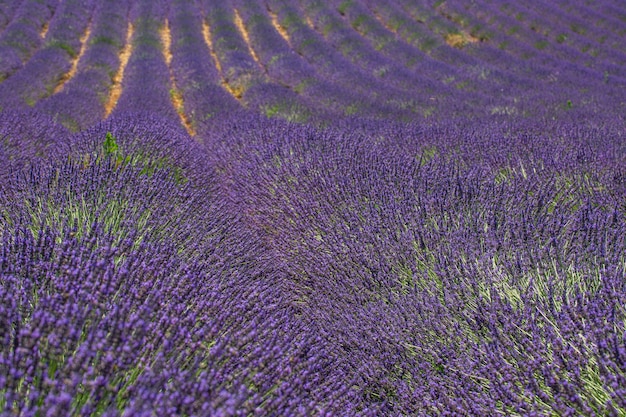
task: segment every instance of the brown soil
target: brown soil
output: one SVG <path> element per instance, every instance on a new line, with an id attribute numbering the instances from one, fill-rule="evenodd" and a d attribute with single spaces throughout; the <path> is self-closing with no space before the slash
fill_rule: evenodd
<path id="1" fill-rule="evenodd" d="M 49 27 L 49 23 L 47 21 L 43 26 L 40 32 L 40 36 L 43 40 L 44 39 L 48 31 Z"/>
<path id="2" fill-rule="evenodd" d="M 168 68 L 171 88 L 170 93 L 170 97 L 172 104 L 176 110 L 183 125 L 192 138 L 196 133 L 192 124 L 184 111 L 184 103 L 182 95 L 177 86 L 171 68 L 172 55 L 171 50 L 171 34 L 168 19 L 160 30 L 160 35 L 163 48 L 163 54 Z"/>
<path id="3" fill-rule="evenodd" d="M 474 37 L 467 33 L 463 32 L 461 33 L 449 34 L 445 35 L 445 40 L 448 45 L 456 48 L 460 49 L 467 45 L 471 43 L 475 43 L 479 41 L 479 39 Z"/>
<path id="4" fill-rule="evenodd" d="M 242 35 L 245 42 L 248 47 L 249 52 L 257 64 L 262 67 L 261 62 L 252 47 L 250 40 L 249 35 L 237 10 L 234 10 L 235 17 L 234 22 L 237 27 Z"/>
<path id="5" fill-rule="evenodd" d="M 203 27 L 202 29 L 204 40 L 215 63 L 216 68 L 221 77 L 221 84 L 232 96 L 238 100 L 242 98 L 243 94 L 243 90 L 232 85 L 227 80 L 223 78 L 221 64 L 219 59 L 213 47 L 212 37 L 211 37 L 209 25 L 205 22 L 203 22 Z"/>
<path id="6" fill-rule="evenodd" d="M 129 23 L 126 38 L 126 42 L 124 47 L 120 52 L 119 57 L 120 61 L 120 65 L 117 72 L 112 79 L 112 86 L 110 92 L 109 99 L 105 105 L 105 117 L 108 117 L 116 105 L 122 92 L 122 82 L 125 68 L 132 53 L 132 37 L 134 30 L 132 23 Z"/>
<path id="7" fill-rule="evenodd" d="M 92 29 L 88 26 L 84 33 L 80 39 L 81 45 L 80 50 L 77 56 L 73 58 L 72 63 L 71 69 L 66 73 L 62 77 L 53 92 L 55 94 L 61 91 L 67 82 L 75 76 L 77 69 L 78 64 L 80 60 L 84 54 L 86 50 L 87 45 L 87 41 L 89 37 Z"/>
<path id="8" fill-rule="evenodd" d="M 271 20 L 272 24 L 277 31 L 283 38 L 288 43 L 290 43 L 289 35 L 285 28 L 278 22 L 278 19 L 276 13 L 270 11 L 269 13 Z"/>

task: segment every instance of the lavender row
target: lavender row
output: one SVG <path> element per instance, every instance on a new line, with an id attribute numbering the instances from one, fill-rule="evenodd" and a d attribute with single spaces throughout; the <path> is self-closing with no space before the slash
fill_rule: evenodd
<path id="1" fill-rule="evenodd" d="M 580 67 L 574 68 L 562 64 L 524 38 L 517 40 L 509 35 L 503 35 L 502 31 L 479 28 L 475 33 L 479 36 L 485 36 L 487 41 L 477 44 L 469 44 L 462 50 L 496 67 L 502 67 L 506 72 L 493 72 L 494 76 L 500 73 L 507 76 L 507 72 L 517 78 L 521 75 L 527 80 L 522 82 L 529 87 L 523 88 L 516 87 L 517 82 L 512 82 L 510 87 L 518 91 L 514 97 L 517 103 L 509 108 L 493 107 L 491 112 L 515 112 L 532 114 L 537 103 L 541 103 L 557 115 L 573 103 L 578 105 L 589 104 L 589 108 L 597 113 L 613 110 L 609 107 L 603 108 L 603 95 L 615 93 L 615 89 L 608 88 L 602 72 Z M 462 9 L 463 5 L 452 2 L 436 9 L 452 20 L 469 27 L 473 24 L 481 25 L 456 11 Z M 516 27 L 516 21 L 503 15 L 495 6 L 490 6 L 488 15 L 493 17 L 495 22 L 511 27 Z M 594 93 L 591 97 L 588 90 L 580 86 L 594 83 Z M 405 10 L 415 12 L 414 5 L 402 4 Z M 528 79 L 528 74 L 534 74 L 535 80 Z M 535 34 L 531 34 L 536 37 L 536 43 L 542 39 Z M 428 18 L 437 19 L 436 15 L 429 15 Z M 496 45 L 500 48 L 506 48 L 505 52 L 497 49 Z M 485 20 L 485 14 L 480 18 Z"/>
<path id="2" fill-rule="evenodd" d="M 272 24 L 266 10 L 253 2 L 233 2 L 238 18 L 248 34 L 250 48 L 255 51 L 255 55 L 272 81 L 288 89 L 291 94 L 297 95 L 299 99 L 306 103 L 306 107 L 316 116 L 323 118 L 329 114 L 336 113 L 342 114 L 352 100 L 352 92 L 347 90 L 332 80 L 321 79 L 312 66 L 292 50 L 286 40 L 280 35 Z M 277 105 L 275 111 L 279 114 L 289 109 Z M 275 112 L 270 107 L 269 112 Z"/>
<path id="3" fill-rule="evenodd" d="M 301 18 L 302 10 L 287 3 L 273 2 L 272 9 L 278 24 L 283 26 L 288 34 L 291 47 L 306 60 L 308 65 L 315 70 L 317 79 L 307 80 L 296 87 L 313 96 L 325 106 L 330 107 L 339 105 L 338 113 L 349 115 L 355 114 L 364 117 L 384 118 L 393 115 L 399 118 L 411 119 L 415 116 L 415 105 L 421 98 L 409 91 L 399 91 L 397 86 L 388 86 L 368 71 L 364 71 L 337 52 L 317 33 L 307 24 L 306 19 Z M 424 90 L 429 88 L 424 84 Z M 382 68 L 383 73 L 387 68 Z M 377 68 L 374 73 L 381 69 Z"/>
<path id="4" fill-rule="evenodd" d="M 348 4 L 335 3 L 335 7 L 343 17 L 363 38 L 368 40 L 377 51 L 391 61 L 401 63 L 407 68 L 398 69 L 397 67 L 389 67 L 389 79 L 393 78 L 398 72 L 402 72 L 408 89 L 411 84 L 421 86 L 428 80 L 432 80 L 430 96 L 441 96 L 443 85 L 447 86 L 447 95 L 451 97 L 440 107 L 447 108 L 452 101 L 464 101 L 469 105 L 462 111 L 466 114 L 473 111 L 483 113 L 486 102 L 493 106 L 494 97 L 498 99 L 498 106 L 505 107 L 513 104 L 515 91 L 520 90 L 516 82 L 505 76 L 494 74 L 496 67 L 471 60 L 466 56 L 458 56 L 454 58 L 454 66 L 447 62 L 435 59 L 415 46 L 396 38 L 395 32 L 401 24 L 409 24 L 411 31 L 421 26 L 414 21 L 407 21 L 406 13 L 402 13 L 390 2 L 384 4 L 368 1 L 355 1 Z M 463 43 L 465 39 L 461 34 L 448 32 L 442 38 L 447 41 L 438 47 L 447 50 L 447 55 L 455 51 L 451 39 L 457 39 Z M 441 36 L 441 33 L 426 33 L 420 36 L 425 39 L 435 36 Z M 472 38 L 473 43 L 480 43 L 480 38 Z M 507 94 L 502 94 L 503 88 L 507 90 Z M 407 71 L 410 67 L 414 72 Z M 440 84 L 434 83 L 436 79 Z M 489 72 L 489 77 L 484 76 Z"/>
<path id="5" fill-rule="evenodd" d="M 549 108 L 554 112 L 558 112 L 568 101 L 580 103 L 579 96 L 570 86 L 563 85 L 563 77 L 559 77 L 559 84 L 554 87 L 550 84 L 556 81 L 554 65 L 555 61 L 550 62 L 550 55 L 537 49 L 529 39 L 514 39 L 498 30 L 494 36 L 488 27 L 481 32 L 488 40 L 475 47 L 468 45 L 465 49 L 471 54 L 497 67 L 506 62 L 504 70 L 513 74 L 517 78 L 524 77 L 524 88 L 517 88 L 515 92 L 517 97 L 521 98 L 522 103 L 515 103 L 508 108 L 493 108 L 492 111 L 513 112 L 531 112 L 536 103 L 542 103 L 544 108 Z M 441 6 L 441 12 L 456 22 L 460 22 L 463 26 L 468 27 L 473 24 L 483 24 L 482 20 L 476 23 L 462 15 L 455 14 L 456 4 Z M 502 23 L 499 11 L 493 10 L 494 20 L 508 26 L 514 27 L 516 22 L 505 19 Z M 559 97 L 550 97 L 546 92 L 550 93 L 558 90 Z M 532 89 L 532 94 L 527 94 L 528 86 Z M 572 83 L 575 87 L 578 83 Z"/>
<path id="6" fill-rule="evenodd" d="M 82 1 L 68 1 L 59 6 L 49 24 L 49 28 L 44 44 L 19 71 L 0 85 L 0 109 L 17 109 L 35 105 L 40 99 L 53 94 L 65 74 L 69 73 L 72 66 L 72 61 L 77 58 L 82 45 L 81 40 L 87 28 L 91 14 L 91 3 Z"/>
<path id="7" fill-rule="evenodd" d="M 323 99 L 333 99 L 347 103 L 354 103 L 360 101 L 372 101 L 373 94 L 369 89 L 365 90 L 360 86 L 364 84 L 357 73 L 353 73 L 352 88 L 346 88 L 341 81 L 340 76 L 343 72 L 343 67 L 336 65 L 334 74 L 330 76 L 326 67 L 333 66 L 333 62 L 328 58 L 321 66 L 312 61 L 307 61 L 301 50 L 292 51 L 290 45 L 287 40 L 280 36 L 266 11 L 253 2 L 247 1 L 245 2 L 236 2 L 243 21 L 250 35 L 252 45 L 268 70 L 268 74 L 294 89 L 301 94 L 309 96 L 315 101 Z M 328 54 L 327 49 L 323 54 Z"/>
<path id="8" fill-rule="evenodd" d="M 616 32 L 610 29 L 619 27 L 611 16 L 601 16 L 594 12 L 584 5 L 578 4 L 574 7 L 565 8 L 557 6 L 553 3 L 544 2 L 525 7 L 516 12 L 510 11 L 521 17 L 533 26 L 537 30 L 543 32 L 547 37 L 555 39 L 559 45 L 570 45 L 581 51 L 588 60 L 590 56 L 620 65 L 625 63 L 624 54 L 615 38 Z M 612 24 L 607 25 L 607 29 L 603 30 L 601 26 L 605 20 L 613 20 Z M 546 16 L 550 16 L 550 21 L 546 20 Z M 585 16 L 584 20 L 579 16 Z M 573 53 L 572 57 L 577 56 Z"/>
<path id="9" fill-rule="evenodd" d="M 484 114 L 486 103 L 492 104 L 494 97 L 489 91 L 496 91 L 500 93 L 502 89 L 495 86 L 483 87 L 483 82 L 475 71 L 464 71 L 463 65 L 471 66 L 467 54 L 454 58 L 455 65 L 462 68 L 453 72 L 450 66 L 446 71 L 444 63 L 437 64 L 429 71 L 427 66 L 424 71 L 409 60 L 402 64 L 413 68 L 413 72 L 397 64 L 413 50 L 413 60 L 422 53 L 400 42 L 393 42 L 389 49 L 382 47 L 380 52 L 375 45 L 383 41 L 370 32 L 373 26 L 382 31 L 372 18 L 368 20 L 365 7 L 354 2 L 338 4 L 333 8 L 318 2 L 308 2 L 303 5 L 304 13 L 308 14 L 312 24 L 317 26 L 317 30 L 323 32 L 328 43 L 343 51 L 357 63 L 367 69 L 374 68 L 382 69 L 380 83 L 389 84 L 386 89 L 390 90 L 391 85 L 404 86 L 405 90 L 410 91 L 410 98 L 389 96 L 388 101 L 401 108 L 408 108 L 422 116 L 450 117 L 456 115 L 472 113 Z M 503 97 L 498 105 L 505 107 L 512 101 L 512 97 Z M 343 13 L 349 21 L 352 27 L 347 27 L 347 23 L 340 18 Z M 371 45 L 357 30 L 366 31 L 365 36 L 369 38 Z M 453 49 L 445 45 L 441 48 Z M 432 65 L 425 61 L 424 65 Z"/>
<path id="10" fill-rule="evenodd" d="M 0 81 L 2 81 L 19 69 L 42 44 L 42 39 L 49 21 L 58 5 L 58 1 L 54 0 L 50 0 L 42 2 L 34 0 L 25 0 L 20 5 L 18 10 L 16 10 L 13 19 L 0 36 Z"/>
<path id="11" fill-rule="evenodd" d="M 479 25 L 471 26 L 472 22 L 455 17 L 448 9 L 455 6 L 442 5 L 436 9 L 427 4 L 417 7 L 415 3 L 400 2 L 384 14 L 388 25 L 397 25 L 398 33 L 409 42 L 418 42 L 419 48 L 431 51 L 432 56 L 438 60 L 460 67 L 461 71 L 470 76 L 471 83 L 455 77 L 451 77 L 444 81 L 463 91 L 473 85 L 486 86 L 486 91 L 491 98 L 487 100 L 485 111 L 491 114 L 529 114 L 536 109 L 537 97 L 531 96 L 534 91 L 542 91 L 536 73 L 538 68 L 530 65 L 527 61 L 517 59 L 498 48 L 492 47 L 499 42 L 490 30 Z M 425 36 L 420 28 L 427 25 L 430 33 Z"/>
<path id="12" fill-rule="evenodd" d="M 130 19 L 133 23 L 134 31 L 132 39 L 132 53 L 125 70 L 121 95 L 112 114 L 117 115 L 127 112 L 141 112 L 158 114 L 169 120 L 180 121 L 170 99 L 170 85 L 169 70 L 166 64 L 163 52 L 164 46 L 161 39 L 159 31 L 165 23 L 165 18 L 167 14 L 167 6 L 164 1 L 138 1 L 131 6 Z"/>
<path id="13" fill-rule="evenodd" d="M 203 30 L 203 21 L 200 11 L 191 3 L 184 1 L 173 1 L 170 6 L 169 15 L 169 21 L 171 29 L 172 45 L 171 51 L 172 55 L 171 68 L 184 105 L 184 111 L 188 116 L 192 127 L 201 137 L 205 137 L 217 126 L 215 121 L 237 112 L 242 109 L 242 105 L 228 92 L 221 82 L 221 75 L 216 67 L 202 34 Z"/>
<path id="14" fill-rule="evenodd" d="M 267 71 L 258 60 L 253 50 L 244 38 L 246 27 L 238 24 L 240 17 L 230 4 L 217 5 L 204 1 L 202 5 L 214 52 L 220 68 L 222 77 L 226 87 L 234 97 L 241 99 L 245 106 L 252 110 L 271 116 L 277 113 L 286 118 L 299 121 L 307 121 L 310 112 L 306 102 L 294 92 L 285 86 L 268 78 Z"/>
<path id="15" fill-rule="evenodd" d="M 453 76 L 459 77 L 463 74 L 456 74 L 459 69 L 443 62 L 434 60 L 418 48 L 398 40 L 393 32 L 376 19 L 377 9 L 374 13 L 369 9 L 375 7 L 390 8 L 393 4 L 359 4 L 359 2 L 352 2 L 345 5 L 337 4 L 333 6 L 343 18 L 364 38 L 368 40 L 375 50 L 413 70 L 418 71 L 420 75 L 428 75 L 428 78 L 443 80 L 448 77 Z M 393 71 L 390 75 L 395 75 Z M 403 76 L 408 78 L 408 74 Z"/>
<path id="16" fill-rule="evenodd" d="M 354 71 L 350 72 L 351 77 L 346 77 L 350 64 L 344 60 L 334 61 L 335 56 L 331 54 L 326 46 L 319 43 L 319 39 L 307 36 L 307 48 L 303 50 L 295 47 L 297 54 L 292 51 L 292 46 L 280 36 L 267 13 L 253 2 L 240 2 L 239 10 L 243 21 L 251 35 L 251 41 L 259 57 L 264 63 L 270 76 L 287 85 L 299 94 L 303 95 L 319 107 L 326 108 L 338 114 L 352 114 L 357 113 L 362 116 L 377 116 L 397 110 L 399 117 L 403 114 L 402 110 L 396 109 L 375 98 L 381 93 L 377 88 L 376 82 L 365 74 Z M 294 33 L 298 28 L 298 22 L 291 20 L 287 31 L 291 44 L 293 37 L 302 36 Z M 281 15 L 290 13 L 288 7 L 280 6 Z M 320 62 L 320 51 L 324 51 L 324 60 Z M 385 96 L 391 95 L 391 91 L 386 91 Z M 315 54 L 307 54 L 312 50 L 316 50 Z"/>
<path id="17" fill-rule="evenodd" d="M 411 59 L 413 64 L 423 58 L 423 54 L 415 50 L 410 51 L 399 49 L 401 46 L 389 39 L 376 38 L 371 32 L 371 28 L 365 29 L 366 23 L 370 25 L 374 22 L 367 21 L 367 16 L 359 5 L 353 2 L 342 5 L 328 5 L 318 2 L 302 3 L 303 11 L 316 29 L 322 33 L 326 41 L 353 63 L 375 73 L 385 67 L 387 72 L 381 75 L 381 81 L 395 86 L 413 92 L 416 88 L 416 74 L 409 71 L 395 62 L 402 62 L 407 65 Z M 441 92 L 441 86 L 428 77 L 424 80 L 419 80 L 419 91 L 427 93 Z M 437 70 L 438 76 L 443 77 L 452 69 L 440 67 Z M 348 23 L 343 21 L 342 17 L 352 20 L 352 13 L 359 19 Z M 383 55 L 384 49 L 389 49 L 389 56 L 393 56 L 392 61 Z"/>
<path id="18" fill-rule="evenodd" d="M 566 78 L 570 78 L 575 75 L 580 76 L 585 73 L 586 83 L 593 82 L 601 87 L 604 75 L 616 75 L 620 73 L 611 74 L 615 70 L 615 64 L 607 61 L 600 53 L 601 46 L 586 39 L 581 51 L 567 43 L 568 36 L 576 37 L 578 34 L 574 31 L 580 31 L 576 19 L 569 18 L 567 27 L 560 26 L 558 22 L 544 20 L 544 13 L 537 12 L 531 8 L 518 5 L 514 8 L 510 7 L 504 9 L 508 15 L 514 15 L 516 19 L 510 18 L 508 23 L 509 29 L 508 34 L 518 38 L 521 43 L 532 45 L 536 52 L 525 52 L 530 56 L 537 55 L 535 59 L 556 68 L 560 74 L 567 74 Z M 610 53 L 612 59 L 619 59 L 619 54 Z M 553 41 L 550 31 L 558 32 Z M 451 4 L 452 8 L 460 9 L 460 5 Z M 515 53 L 514 43 L 510 47 L 511 52 Z M 570 61 L 568 65 L 563 65 L 563 61 Z M 589 66 L 593 71 L 584 68 Z M 510 51 L 508 43 L 506 50 Z M 505 38 L 501 42 L 508 42 Z"/>
<path id="19" fill-rule="evenodd" d="M 488 46 L 492 33 L 484 29 L 475 30 L 464 34 L 459 26 L 465 24 L 462 17 L 458 18 L 449 12 L 450 7 L 444 4 L 433 5 L 426 3 L 419 4 L 397 0 L 393 9 L 393 15 L 389 16 L 390 21 L 401 24 L 402 36 L 419 43 L 418 38 L 427 40 L 426 44 L 419 47 L 432 51 L 433 56 L 441 60 L 452 63 L 456 61 L 465 65 L 471 65 L 476 63 L 476 59 L 464 52 L 484 49 L 481 43 L 475 45 L 476 41 L 482 40 Z M 431 36 L 423 36 L 419 28 L 425 24 L 431 32 Z M 503 65 L 509 65 L 508 70 L 515 70 L 515 62 L 502 62 Z M 411 18 L 419 24 L 412 27 Z M 402 18 L 402 13 L 410 19 Z M 491 11 L 497 15 L 498 10 Z M 473 44 L 477 48 L 472 48 Z"/>
<path id="20" fill-rule="evenodd" d="M 585 30 L 580 20 L 552 8 L 545 10 L 536 10 L 538 5 L 531 7 L 519 5 L 505 9 L 507 14 L 515 17 L 515 22 L 509 32 L 524 41 L 531 44 L 537 49 L 556 59 L 560 67 L 562 62 L 569 61 L 573 63 L 563 67 L 572 68 L 580 72 L 581 68 L 574 68 L 578 65 L 592 68 L 596 73 L 616 76 L 620 76 L 619 61 L 624 62 L 624 54 L 618 51 L 606 50 L 602 44 L 593 41 L 590 36 L 582 35 Z M 555 16 L 549 20 L 544 19 L 546 15 Z M 579 42 L 583 44 L 579 46 L 575 44 Z"/>
<path id="21" fill-rule="evenodd" d="M 613 31 L 619 34 L 621 30 L 615 29 L 620 27 L 618 22 L 621 20 L 623 21 L 626 16 L 626 10 L 613 2 L 602 1 L 592 5 L 584 5 L 586 6 L 590 6 L 591 10 L 595 9 L 599 15 L 608 17 L 604 21 L 612 23 L 617 25 L 612 27 Z M 581 9 L 583 13 L 587 11 L 586 7 Z"/>
<path id="22" fill-rule="evenodd" d="M 120 56 L 125 46 L 127 33 L 129 24 L 127 19 L 128 11 L 128 3 L 121 0 L 111 0 L 104 2 L 99 2 L 95 7 L 91 21 L 89 37 L 86 41 L 86 47 L 83 55 L 77 63 L 76 74 L 64 84 L 62 89 L 51 96 L 37 103 L 36 110 L 49 115 L 73 131 L 83 130 L 94 125 L 103 119 L 111 106 L 111 95 L 116 94 L 114 90 L 117 86 L 121 63 Z"/>
<path id="23" fill-rule="evenodd" d="M 361 87 L 358 92 L 365 95 L 371 86 L 370 94 L 381 97 L 381 104 L 392 108 L 396 107 L 400 114 L 413 104 L 411 97 L 416 101 L 420 101 L 420 97 L 416 96 L 412 90 L 409 94 L 406 88 L 402 89 L 404 93 L 399 94 L 398 85 L 385 85 L 385 80 L 380 80 L 386 75 L 388 70 L 392 73 L 395 68 L 388 67 L 389 62 L 378 61 L 374 62 L 378 57 L 368 53 L 363 59 L 370 59 L 371 67 L 366 69 L 362 68 L 355 64 L 353 57 L 362 53 L 354 43 L 346 42 L 343 49 L 337 45 L 324 38 L 314 30 L 319 28 L 314 20 L 309 20 L 314 26 L 310 27 L 303 19 L 289 21 L 289 29 L 294 47 L 320 69 L 320 73 L 326 77 L 334 79 L 346 88 L 353 88 L 351 78 Z M 329 18 L 324 21 L 325 27 L 324 35 L 333 30 L 341 30 L 331 16 L 325 15 L 323 19 Z M 292 9 L 291 13 L 305 15 L 309 19 L 309 11 L 306 6 L 301 9 Z M 424 93 L 429 89 L 429 82 L 421 86 Z M 310 7 L 319 7 L 323 11 L 324 5 L 317 4 Z M 338 70 L 336 74 L 330 75 L 336 67 Z M 322 55 L 318 54 L 319 50 L 327 51 Z M 341 50 L 333 51 L 334 47 Z M 415 109 L 409 108 L 409 113 Z M 353 51 L 354 55 L 350 56 Z"/>

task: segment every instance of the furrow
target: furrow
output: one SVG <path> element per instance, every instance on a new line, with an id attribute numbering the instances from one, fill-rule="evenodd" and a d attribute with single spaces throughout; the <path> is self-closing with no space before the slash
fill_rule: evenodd
<path id="1" fill-rule="evenodd" d="M 203 38 L 215 63 L 215 67 L 220 75 L 221 80 L 221 84 L 236 100 L 241 100 L 243 96 L 243 90 L 236 88 L 228 82 L 228 80 L 223 76 L 223 72 L 220 60 L 215 51 L 213 44 L 212 37 L 210 32 L 210 28 L 207 22 L 203 22 L 202 25 Z"/>
<path id="2" fill-rule="evenodd" d="M 64 74 L 59 83 L 54 89 L 53 94 L 56 94 L 63 90 L 65 84 L 69 81 L 76 75 L 78 64 L 80 60 L 84 54 L 87 48 L 87 41 L 91 34 L 91 29 L 89 25 L 80 40 L 81 46 L 79 52 L 77 56 L 73 58 L 72 63 L 71 70 Z"/>
<path id="3" fill-rule="evenodd" d="M 126 66 L 132 53 L 132 39 L 134 28 L 132 22 L 129 21 L 125 45 L 119 56 L 120 63 L 119 68 L 112 80 L 112 86 L 110 92 L 109 99 L 105 106 L 105 118 L 109 116 L 115 107 L 122 93 L 122 83 Z"/>
<path id="4" fill-rule="evenodd" d="M 242 35 L 243 39 L 247 46 L 250 54 L 256 63 L 262 68 L 263 68 L 261 61 L 252 46 L 250 41 L 249 34 L 239 14 L 238 10 L 233 9 L 234 15 L 234 22 L 236 26 Z"/>
<path id="5" fill-rule="evenodd" d="M 160 35 L 163 46 L 163 53 L 167 67 L 168 67 L 171 89 L 170 90 L 170 98 L 173 106 L 178 114 L 183 125 L 191 137 L 196 134 L 189 119 L 185 113 L 184 103 L 182 95 L 180 91 L 177 87 L 175 78 L 171 66 L 172 59 L 171 46 L 171 35 L 168 18 L 160 30 Z"/>

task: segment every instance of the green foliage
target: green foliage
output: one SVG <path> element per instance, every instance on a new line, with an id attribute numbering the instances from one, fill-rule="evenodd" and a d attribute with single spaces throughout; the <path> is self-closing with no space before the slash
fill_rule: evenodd
<path id="1" fill-rule="evenodd" d="M 282 56 L 282 54 L 277 54 L 279 55 L 273 55 L 267 65 L 270 66 L 271 66 L 277 62 Z"/>
<path id="2" fill-rule="evenodd" d="M 306 88 L 309 84 L 309 81 L 307 80 L 303 80 L 293 87 L 293 89 L 296 93 L 301 94 Z"/>
<path id="3" fill-rule="evenodd" d="M 359 107 L 360 107 L 358 103 L 353 103 L 345 108 L 345 115 L 353 115 L 357 113 L 358 113 Z"/>
<path id="4" fill-rule="evenodd" d="M 49 47 L 55 47 L 63 50 L 68 53 L 68 55 L 72 58 L 76 58 L 78 54 L 77 53 L 72 46 L 65 42 L 57 40 L 51 40 L 48 44 Z"/>
<path id="5" fill-rule="evenodd" d="M 35 98 L 31 97 L 25 97 L 24 99 L 26 104 L 30 107 L 34 107 L 34 106 L 36 103 L 37 102 Z"/>
<path id="6" fill-rule="evenodd" d="M 109 156 L 115 154 L 118 150 L 118 145 L 116 139 L 112 134 L 111 132 L 107 132 L 103 146 L 105 154 L 105 155 Z"/>
<path id="7" fill-rule="evenodd" d="M 263 108 L 265 116 L 269 118 L 276 117 L 292 122 L 299 123 L 304 123 L 308 120 L 310 116 L 306 110 L 294 104 L 284 103 L 286 102 L 281 102 L 266 106 Z"/>
<path id="8" fill-rule="evenodd" d="M 352 26 L 355 30 L 359 30 L 363 24 L 364 23 L 366 22 L 368 17 L 365 15 L 359 15 L 357 18 L 352 21 Z"/>
<path id="9" fill-rule="evenodd" d="M 104 36 L 102 35 L 100 36 L 96 36 L 91 39 L 89 43 L 92 45 L 100 44 L 111 45 L 117 47 L 121 47 L 121 44 L 113 38 L 108 36 Z"/>
<path id="10" fill-rule="evenodd" d="M 513 26 L 507 30 L 506 33 L 508 35 L 512 35 L 516 33 L 520 30 L 520 27 L 518 26 Z"/>
<path id="11" fill-rule="evenodd" d="M 374 70 L 374 74 L 375 76 L 380 78 L 385 76 L 388 72 L 390 68 L 389 67 L 388 65 L 384 65 L 384 66 L 378 68 Z"/>
<path id="12" fill-rule="evenodd" d="M 188 180 L 182 168 L 173 164 L 168 157 L 155 157 L 138 150 L 131 153 L 123 152 L 120 148 L 115 137 L 111 132 L 107 132 L 103 145 L 103 149 L 105 157 L 110 157 L 114 159 L 117 168 L 128 165 L 140 168 L 140 175 L 152 176 L 159 170 L 169 170 L 171 176 L 177 184 L 185 184 Z M 92 164 L 92 157 L 88 154 L 82 157 L 81 162 L 85 169 Z M 95 163 L 99 162 L 101 158 L 97 155 Z"/>
<path id="13" fill-rule="evenodd" d="M 324 36 L 325 37 L 326 37 L 338 26 L 332 23 L 330 23 L 325 24 L 322 28 L 322 32 Z"/>
<path id="14" fill-rule="evenodd" d="M 416 157 L 416 159 L 419 160 L 420 167 L 425 165 L 435 158 L 438 154 L 438 150 L 436 146 L 432 145 L 430 146 L 426 146 L 422 149 L 421 154 Z"/>
<path id="15" fill-rule="evenodd" d="M 305 48 L 310 45 L 315 45 L 316 43 L 316 41 L 314 39 L 310 38 L 311 39 L 307 39 L 301 42 L 299 46 L 299 50 L 301 50 Z"/>
<path id="16" fill-rule="evenodd" d="M 287 30 L 294 24 L 298 24 L 302 23 L 300 16 L 294 13 L 290 13 L 285 16 L 285 18 L 279 23 Z"/>
<path id="17" fill-rule="evenodd" d="M 78 122 L 70 115 L 64 114 L 59 114 L 58 117 L 58 121 L 66 128 L 71 132 L 74 133 L 78 132 L 80 130 L 80 126 Z"/>
<path id="18" fill-rule="evenodd" d="M 418 39 L 419 45 L 418 44 L 419 49 L 427 53 L 434 49 L 439 43 L 435 38 L 425 36 L 425 37 Z"/>
<path id="19" fill-rule="evenodd" d="M 337 9 L 341 15 L 345 15 L 346 10 L 351 6 L 352 2 L 352 0 L 344 0 L 338 7 L 338 9 Z"/>
<path id="20" fill-rule="evenodd" d="M 467 88 L 469 86 L 469 82 L 467 81 L 463 81 L 455 84 L 455 88 L 460 89 L 458 90 L 463 90 Z"/>
<path id="21" fill-rule="evenodd" d="M 105 231 L 122 239 L 126 236 L 125 221 L 133 218 L 133 223 L 141 229 L 145 227 L 151 215 L 150 210 L 139 206 L 134 206 L 124 198 L 124 193 L 112 198 L 106 181 L 100 183 L 90 196 L 75 194 L 71 187 L 67 187 L 62 178 L 64 173 L 59 170 L 51 179 L 49 186 L 55 193 L 25 200 L 26 210 L 30 215 L 29 229 L 36 239 L 40 231 L 65 225 L 69 227 L 76 226 L 76 237 L 82 237 L 96 220 L 101 221 Z M 92 167 L 83 175 L 96 175 L 97 167 Z M 137 244 L 141 242 L 144 236 L 138 236 Z M 61 235 L 58 239 L 60 244 Z"/>

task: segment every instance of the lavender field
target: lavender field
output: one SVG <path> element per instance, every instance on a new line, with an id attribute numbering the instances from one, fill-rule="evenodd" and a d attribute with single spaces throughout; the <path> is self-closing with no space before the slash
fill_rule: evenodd
<path id="1" fill-rule="evenodd" d="M 0 0 L 0 416 L 617 416 L 626 417 L 626 2 L 615 0 L 222 0 Z"/>

